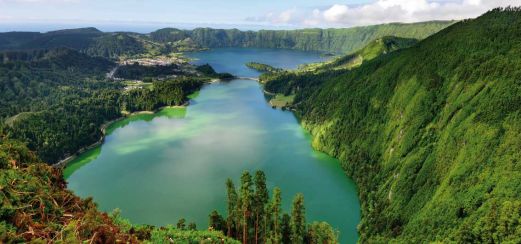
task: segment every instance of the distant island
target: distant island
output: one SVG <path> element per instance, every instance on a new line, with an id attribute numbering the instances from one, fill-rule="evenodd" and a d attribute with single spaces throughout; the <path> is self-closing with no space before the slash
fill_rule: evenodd
<path id="1" fill-rule="evenodd" d="M 245 64 L 248 68 L 256 70 L 260 72 L 273 73 L 283 71 L 283 69 L 274 67 L 273 66 L 261 63 L 253 62 L 249 62 Z"/>

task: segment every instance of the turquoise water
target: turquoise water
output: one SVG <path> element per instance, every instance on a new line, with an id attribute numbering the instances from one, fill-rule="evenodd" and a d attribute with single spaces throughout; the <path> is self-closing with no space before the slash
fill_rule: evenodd
<path id="1" fill-rule="evenodd" d="M 282 188 L 285 210 L 289 211 L 292 198 L 298 192 L 304 192 L 308 221 L 327 221 L 340 231 L 342 243 L 355 243 L 357 238 L 356 226 L 361 218 L 355 184 L 343 172 L 337 160 L 311 149 L 310 136 L 300 126 L 293 113 L 273 109 L 267 104 L 259 84 L 251 80 L 235 80 L 230 82 L 217 83 L 205 85 L 197 97 L 192 100 L 186 111 L 168 110 L 156 115 L 142 115 L 115 124 L 102 147 L 86 153 L 71 165 L 68 175 L 69 188 L 82 197 L 92 196 L 102 210 L 107 211 L 117 208 L 121 209 L 123 216 L 134 222 L 158 225 L 174 224 L 181 218 L 196 222 L 200 230 L 208 226 L 208 215 L 214 208 L 225 214 L 225 181 L 229 176 L 237 183 L 243 170 L 263 170 L 267 173 L 269 187 L 278 186 Z M 258 73 L 245 67 L 244 63 L 251 61 L 263 62 L 277 67 L 296 68 L 299 64 L 321 60 L 319 54 L 285 50 L 228 48 L 188 54 L 194 58 L 198 58 L 197 63 L 210 63 L 220 72 L 229 72 L 239 76 L 257 77 Z"/>

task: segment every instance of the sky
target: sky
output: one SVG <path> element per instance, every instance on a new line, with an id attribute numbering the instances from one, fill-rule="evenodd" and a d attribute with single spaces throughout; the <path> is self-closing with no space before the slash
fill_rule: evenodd
<path id="1" fill-rule="evenodd" d="M 66 28 L 93 26 L 105 31 L 128 31 L 147 32 L 164 27 L 175 27 L 188 29 L 201 27 L 252 29 L 288 29 L 318 27 L 350 27 L 395 22 L 415 22 L 433 20 L 457 20 L 476 17 L 495 7 L 504 6 L 521 6 L 521 0 L 0 0 L 0 31 L 24 30 L 43 31 Z"/>

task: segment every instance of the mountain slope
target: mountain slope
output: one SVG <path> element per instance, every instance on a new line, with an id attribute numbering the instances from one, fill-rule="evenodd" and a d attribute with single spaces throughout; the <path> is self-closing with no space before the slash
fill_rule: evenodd
<path id="1" fill-rule="evenodd" d="M 422 39 L 454 23 L 453 21 L 434 21 L 410 24 L 389 24 L 343 29 L 309 29 L 282 31 L 263 30 L 259 31 L 242 31 L 235 29 L 222 29 L 200 28 L 192 30 L 182 30 L 171 28 L 160 29 L 147 35 L 132 33 L 105 33 L 93 28 L 68 29 L 43 33 L 33 32 L 14 32 L 0 33 L 0 50 L 20 50 L 66 48 L 74 49 L 91 55 L 114 59 L 122 55 L 130 56 L 140 54 L 189 50 L 195 50 L 199 48 L 238 47 L 286 48 L 310 51 L 320 51 L 345 53 L 354 51 L 361 48 L 372 40 L 388 36 L 395 36 L 409 38 Z"/>
<path id="2" fill-rule="evenodd" d="M 387 36 L 395 36 L 407 38 L 423 39 L 454 23 L 453 21 L 434 21 L 409 24 L 388 24 L 342 29 L 308 29 L 275 31 L 271 30 L 251 31 L 242 31 L 235 29 L 226 30 L 222 29 L 200 28 L 185 31 L 171 28 L 162 29 L 152 33 L 150 35 L 153 40 L 161 42 L 173 42 L 189 38 L 202 47 L 212 48 L 225 47 L 251 47 L 274 48 L 285 48 L 309 51 L 322 51 L 340 53 L 348 53 L 353 52 L 361 48 L 373 40 Z"/>
<path id="3" fill-rule="evenodd" d="M 418 43 L 417 39 L 395 37 L 393 36 L 386 36 L 381 38 L 376 39 L 370 42 L 363 48 L 351 54 L 346 55 L 321 64 L 308 65 L 304 70 L 326 71 L 332 69 L 351 69 L 359 66 L 363 63 L 374 59 L 382 55 L 385 55 L 398 50 L 410 47 Z"/>
<path id="4" fill-rule="evenodd" d="M 364 63 L 372 60 L 381 56 L 386 55 L 398 50 L 410 47 L 419 42 L 415 39 L 387 36 L 373 41 L 363 48 L 353 53 L 339 57 L 327 62 L 311 64 L 308 64 L 295 71 L 288 71 L 265 73 L 260 76 L 260 81 L 265 84 L 264 89 L 269 93 L 276 93 L 287 96 L 293 95 L 302 88 L 308 88 L 303 91 L 310 91 L 309 86 L 313 86 L 317 84 L 316 80 L 307 80 L 311 74 L 318 76 L 322 79 L 331 78 L 343 73 L 348 70 L 358 67 Z"/>
<path id="5" fill-rule="evenodd" d="M 126 33 L 105 33 L 93 28 L 81 28 L 79 29 L 71 29 L 55 31 L 45 33 L 27 32 L 16 32 L 0 33 L 0 50 L 25 50 L 44 49 L 67 48 L 72 49 L 94 56 L 98 56 L 108 58 L 116 58 L 121 55 L 133 55 L 146 52 L 145 47 L 139 40 L 142 37 L 138 35 L 133 35 Z"/>
<path id="6" fill-rule="evenodd" d="M 496 9 L 476 19 L 457 23 L 412 47 L 382 56 L 353 70 L 316 73 L 308 72 L 291 78 L 291 90 L 296 90 L 295 108 L 305 126 L 314 135 L 313 146 L 340 159 L 344 168 L 358 183 L 364 216 L 360 225 L 361 242 L 400 242 L 451 241 L 477 243 L 520 242 L 521 230 L 521 137 L 521 55 L 521 28 L 521 10 L 509 8 L 505 10 Z"/>

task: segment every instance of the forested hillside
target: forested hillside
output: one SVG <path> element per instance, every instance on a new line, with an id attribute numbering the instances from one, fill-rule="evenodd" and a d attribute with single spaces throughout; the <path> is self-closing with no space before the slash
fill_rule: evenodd
<path id="1" fill-rule="evenodd" d="M 221 29 L 199 28 L 189 31 L 170 28 L 162 29 L 152 33 L 150 35 L 153 40 L 163 42 L 172 42 L 188 38 L 192 39 L 194 42 L 203 47 L 215 48 L 220 47 L 248 47 L 281 48 L 295 49 L 309 51 L 319 51 L 341 53 L 346 53 L 355 51 L 361 48 L 373 40 L 387 36 L 394 36 L 408 38 L 423 39 L 454 23 L 455 22 L 432 21 L 434 22 L 428 22 L 409 24 L 388 24 L 360 27 L 341 29 L 310 29 L 275 31 L 271 30 L 251 31 L 242 31 L 235 29 L 225 30 Z"/>
<path id="2" fill-rule="evenodd" d="M 419 41 L 415 39 L 403 38 L 387 36 L 372 41 L 363 48 L 353 53 L 335 58 L 329 61 L 321 63 L 309 64 L 303 66 L 299 69 L 295 71 L 290 71 L 268 72 L 260 76 L 260 82 L 265 83 L 264 89 L 268 92 L 287 96 L 294 95 L 299 90 L 299 97 L 305 97 L 307 92 L 313 91 L 312 86 L 320 85 L 320 80 L 326 80 L 337 76 L 344 73 L 348 70 L 358 67 L 364 63 L 385 55 L 387 55 L 395 51 L 413 46 Z M 309 74 L 319 74 L 319 79 Z"/>
<path id="3" fill-rule="evenodd" d="M 105 33 L 93 28 L 72 29 L 55 31 L 45 33 L 31 32 L 14 32 L 0 33 L 0 50 L 30 50 L 35 49 L 70 48 L 94 56 L 98 56 L 115 59 L 121 56 L 127 56 L 153 54 L 167 54 L 171 52 L 188 51 L 204 48 L 239 47 L 284 48 L 311 51 L 318 51 L 340 53 L 352 52 L 361 48 L 371 41 L 387 36 L 394 36 L 408 38 L 422 39 L 454 23 L 450 21 L 434 21 L 430 22 L 407 24 L 388 24 L 342 29 L 310 29 L 279 31 L 266 30 L 256 31 L 242 31 L 235 29 L 223 29 L 197 28 L 193 30 L 182 30 L 171 28 L 160 29 L 147 35 L 135 33 Z"/>
<path id="4" fill-rule="evenodd" d="M 144 53 L 147 51 L 139 35 L 132 35 L 129 33 L 105 33 L 93 28 L 83 28 L 79 29 L 74 29 L 54 31 L 45 33 L 31 32 L 14 32 L 0 33 L 0 50 L 26 50 L 43 49 L 66 48 L 73 49 L 89 55 L 115 59 L 116 58 L 123 55 L 134 55 Z"/>
<path id="5" fill-rule="evenodd" d="M 25 142 L 31 150 L 35 151 L 40 158 L 49 163 L 56 163 L 57 161 L 73 154 L 81 148 L 98 141 L 102 135 L 100 126 L 108 121 L 121 117 L 123 113 L 157 109 L 163 106 L 180 105 L 186 102 L 187 96 L 198 89 L 208 77 L 169 79 L 154 82 L 152 90 L 142 89 L 124 90 L 124 84 L 106 80 L 106 74 L 115 64 L 103 58 L 88 56 L 72 49 L 61 48 L 59 49 L 10 52 L 0 53 L 0 57 L 3 61 L 0 65 L 0 121 L 0 128 L 7 137 Z M 163 71 L 173 67 L 163 67 Z"/>
<path id="6" fill-rule="evenodd" d="M 313 146 L 339 158 L 345 171 L 355 179 L 359 187 L 363 213 L 362 221 L 359 227 L 362 243 L 408 242 L 413 243 L 433 241 L 468 243 L 521 243 L 521 168 L 521 61 L 521 9 L 506 8 L 493 10 L 476 19 L 459 22 L 409 48 L 393 52 L 362 64 L 359 68 L 324 72 L 305 72 L 287 77 L 288 86 L 281 86 L 279 92 L 296 92 L 294 108 L 305 126 L 314 135 Z"/>

